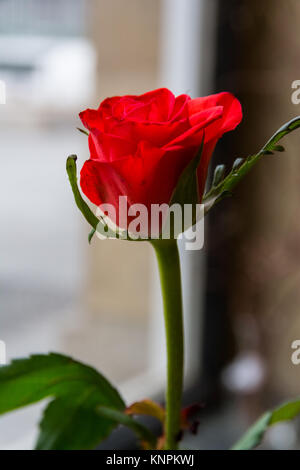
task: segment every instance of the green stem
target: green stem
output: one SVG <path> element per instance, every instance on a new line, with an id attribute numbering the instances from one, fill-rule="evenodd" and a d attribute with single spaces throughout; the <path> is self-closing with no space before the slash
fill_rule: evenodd
<path id="1" fill-rule="evenodd" d="M 180 418 L 182 394 L 183 382 L 183 360 L 184 352 L 182 304 L 180 264 L 178 249 L 176 240 L 156 240 L 151 242 L 155 250 L 158 262 L 163 300 L 167 353 L 167 380 L 166 403 L 166 420 L 165 429 L 166 435 L 165 450 L 176 450 L 178 446 L 178 440 L 180 429 Z"/>

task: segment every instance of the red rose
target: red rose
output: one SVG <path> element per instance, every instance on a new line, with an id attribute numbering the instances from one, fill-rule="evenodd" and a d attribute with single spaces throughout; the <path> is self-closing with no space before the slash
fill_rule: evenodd
<path id="1" fill-rule="evenodd" d="M 98 206 L 107 202 L 114 206 L 118 217 L 119 196 L 127 196 L 128 204 L 142 203 L 150 210 L 151 204 L 169 203 L 180 176 L 185 168 L 196 154 L 204 136 L 204 146 L 198 170 L 198 181 L 200 200 L 203 194 L 210 158 L 217 142 L 224 133 L 234 129 L 242 120 L 242 112 L 240 103 L 234 96 L 226 92 L 201 98 L 192 99 L 187 95 L 174 96 L 168 89 L 158 89 L 139 96 L 127 96 L 108 98 L 102 102 L 97 110 L 87 109 L 79 114 L 84 126 L 90 131 L 89 136 L 90 159 L 86 161 L 81 171 L 81 189 L 90 201 Z"/>

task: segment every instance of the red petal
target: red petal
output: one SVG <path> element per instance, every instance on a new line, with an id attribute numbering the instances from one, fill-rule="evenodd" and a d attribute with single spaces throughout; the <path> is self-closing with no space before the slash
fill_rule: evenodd
<path id="1" fill-rule="evenodd" d="M 105 162 L 110 162 L 126 157 L 135 153 L 137 146 L 134 141 L 130 141 L 116 135 L 109 134 L 96 130 L 92 130 L 89 136 L 89 144 L 91 159 L 95 160 L 99 160 Z"/>
<path id="2" fill-rule="evenodd" d="M 223 113 L 221 119 L 218 119 L 209 124 L 205 129 L 205 143 L 197 173 L 198 173 L 199 194 L 202 199 L 210 160 L 217 142 L 221 138 L 223 134 L 234 129 L 241 121 L 242 117 L 242 110 L 240 102 L 230 93 L 224 92 L 217 94 L 192 100 L 188 104 L 191 122 L 196 122 L 204 109 L 208 111 L 216 107 L 223 107 Z"/>
<path id="3" fill-rule="evenodd" d="M 136 155 L 111 162 L 105 162 L 97 160 L 89 160 L 82 166 L 80 184 L 83 192 L 89 199 L 92 202 L 98 206 L 104 203 L 110 203 L 116 208 L 117 220 L 112 222 L 118 223 L 119 207 L 119 196 L 127 196 L 128 204 L 143 203 L 150 211 L 152 200 L 158 195 L 153 193 L 157 189 L 153 183 L 155 171 L 158 162 L 163 155 L 163 151 L 149 146 L 147 143 L 141 143 Z"/>
<path id="4" fill-rule="evenodd" d="M 193 127 L 189 128 L 186 132 L 180 135 L 166 145 L 165 147 L 169 149 L 175 146 L 180 146 L 184 147 L 193 146 L 200 146 L 202 139 L 204 129 L 206 135 L 206 132 L 208 126 L 215 122 L 220 120 L 223 114 L 223 108 L 220 106 L 216 106 L 216 107 L 205 110 L 197 114 L 197 117 L 194 123 Z"/>
<path id="5" fill-rule="evenodd" d="M 79 113 L 79 116 L 84 126 L 85 127 L 89 130 L 96 129 L 101 130 L 103 127 L 103 123 L 101 119 L 101 117 L 98 111 L 99 110 L 87 109 L 86 110 Z"/>
<path id="6" fill-rule="evenodd" d="M 191 100 L 188 104 L 189 113 L 191 122 L 196 121 L 198 113 L 221 106 L 223 107 L 223 112 L 222 119 L 217 121 L 212 125 L 208 127 L 205 133 L 206 135 L 206 141 L 216 138 L 220 138 L 224 133 L 232 130 L 242 121 L 242 110 L 240 102 L 231 93 L 225 92 Z"/>

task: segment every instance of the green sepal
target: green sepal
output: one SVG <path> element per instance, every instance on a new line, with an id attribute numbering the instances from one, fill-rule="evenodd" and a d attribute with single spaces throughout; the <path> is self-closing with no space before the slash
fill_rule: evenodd
<path id="1" fill-rule="evenodd" d="M 77 180 L 77 167 L 76 163 L 77 157 L 76 155 L 70 155 L 67 159 L 66 168 L 71 186 L 76 204 L 86 220 L 91 226 L 93 230 L 89 234 L 88 239 L 89 243 L 90 243 L 95 233 L 100 226 L 101 225 L 108 238 L 120 238 L 119 234 L 115 232 L 110 228 L 108 226 L 102 218 L 98 219 L 94 214 L 88 205 L 83 199 L 78 187 Z"/>
<path id="2" fill-rule="evenodd" d="M 293 119 L 284 125 L 275 133 L 258 153 L 248 157 L 241 162 L 241 159 L 237 159 L 228 175 L 221 181 L 216 186 L 212 185 L 211 189 L 204 195 L 203 202 L 205 205 L 205 212 L 207 212 L 218 202 L 223 199 L 226 194 L 230 193 L 241 180 L 264 155 L 272 154 L 275 152 L 284 152 L 284 147 L 280 145 L 277 145 L 280 140 L 291 132 L 300 127 L 300 116 L 298 116 Z"/>

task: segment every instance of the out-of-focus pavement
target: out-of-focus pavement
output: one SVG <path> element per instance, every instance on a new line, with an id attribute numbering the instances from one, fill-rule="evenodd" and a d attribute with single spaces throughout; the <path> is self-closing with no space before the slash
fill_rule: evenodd
<path id="1" fill-rule="evenodd" d="M 83 145 L 82 138 L 71 125 L 67 128 L 47 129 L 16 125 L 14 129 L 2 125 L 0 131 L 1 152 L 0 161 L 0 169 L 1 177 L 0 192 L 1 197 L 0 212 L 1 225 L 0 234 L 1 243 L 0 248 L 0 338 L 6 343 L 7 359 L 25 356 L 31 353 L 59 350 L 59 346 L 64 329 L 68 322 L 67 313 L 71 310 L 83 276 L 78 245 L 81 233 L 80 220 L 76 213 L 65 171 L 65 157 L 71 151 L 81 153 Z M 10 445 L 11 440 L 26 439 L 26 430 L 37 417 L 29 410 L 22 411 L 25 419 L 17 419 L 17 426 L 7 425 L 14 416 L 0 417 L 0 448 Z M 6 111 L 4 105 L 0 110 L 2 114 Z"/>
<path id="2" fill-rule="evenodd" d="M 1 202 L 0 207 L 1 228 L 0 233 L 0 339 L 6 343 L 8 361 L 13 358 L 52 351 L 65 353 L 96 367 L 118 385 L 143 369 L 147 356 L 145 323 L 137 318 L 115 317 L 105 308 L 91 315 L 82 299 L 87 286 L 88 257 L 92 250 L 87 241 L 88 227 L 75 205 L 65 169 L 66 156 L 71 153 L 78 154 L 78 170 L 87 156 L 87 141 L 85 136 L 76 130 L 78 123 L 74 117 L 74 121 L 57 125 L 37 126 L 27 125 L 1 126 L 0 133 L 1 150 L 0 163 L 1 180 L 0 191 Z M 39 405 L 0 417 L 0 448 L 30 448 L 33 444 L 43 405 Z M 105 242 L 101 242 L 96 238 L 93 243 L 103 243 L 103 255 L 106 250 Z M 116 260 L 112 260 L 111 277 L 116 267 Z M 119 357 L 125 358 L 126 368 Z M 0 112 L 5 113 L 5 105 Z M 97 295 L 97 285 L 93 289 Z M 123 302 L 121 295 L 118 303 Z"/>

